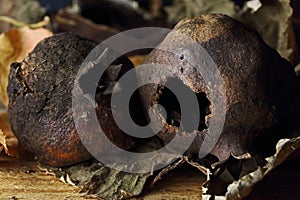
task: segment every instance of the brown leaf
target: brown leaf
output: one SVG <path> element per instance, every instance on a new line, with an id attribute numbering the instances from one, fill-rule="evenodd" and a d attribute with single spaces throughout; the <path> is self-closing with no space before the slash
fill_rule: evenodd
<path id="1" fill-rule="evenodd" d="M 42 28 L 38 29 L 31 29 L 27 27 L 24 27 L 19 29 L 12 29 L 11 31 L 4 33 L 0 34 L 0 45 L 1 43 L 0 50 L 0 101 L 7 107 L 8 103 L 8 99 L 6 91 L 7 86 L 8 82 L 8 77 L 10 65 L 14 62 L 19 62 L 23 60 L 27 55 L 36 45 L 39 42 L 43 39 L 52 35 L 52 32 L 47 29 Z"/>

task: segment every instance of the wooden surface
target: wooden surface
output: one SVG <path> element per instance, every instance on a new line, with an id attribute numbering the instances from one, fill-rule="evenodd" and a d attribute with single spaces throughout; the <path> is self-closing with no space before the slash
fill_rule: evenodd
<path id="1" fill-rule="evenodd" d="M 0 161 L 0 199 L 45 199 L 49 198 L 54 199 L 81 199 L 78 193 L 79 189 L 71 186 L 66 185 L 65 183 L 61 182 L 52 176 L 48 175 L 44 172 L 39 171 L 32 163 L 21 162 L 17 160 L 5 158 L 1 158 Z"/>
<path id="2" fill-rule="evenodd" d="M 81 199 L 85 199 L 78 194 L 80 188 L 73 187 L 64 183 L 50 175 L 40 170 L 35 162 L 26 162 L 4 157 L 0 158 L 0 200 L 23 199 L 70 199 L 74 200 Z M 198 171 L 189 167 L 184 167 L 179 170 L 172 172 L 165 176 L 163 180 L 159 182 L 151 192 L 146 195 L 135 198 L 134 199 L 154 200 L 161 199 L 201 199 L 201 184 L 205 181 L 205 177 Z"/>
<path id="3" fill-rule="evenodd" d="M 18 160 L 5 157 L 0 157 L 0 200 L 23 199 L 70 199 L 74 200 L 85 199 L 78 193 L 80 188 L 70 186 L 64 183 L 36 167 L 37 163 L 20 161 Z M 190 167 L 185 166 L 181 168 L 169 173 L 155 186 L 153 190 L 143 196 L 138 197 L 133 199 L 153 200 L 160 199 L 201 199 L 201 185 L 206 178 L 201 173 Z M 247 199 L 300 199 L 300 167 L 299 156 L 281 166 L 277 169 L 269 176 L 259 184 Z"/>

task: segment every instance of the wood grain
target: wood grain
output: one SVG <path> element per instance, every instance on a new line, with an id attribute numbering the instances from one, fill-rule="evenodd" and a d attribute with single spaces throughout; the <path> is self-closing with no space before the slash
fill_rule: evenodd
<path id="1" fill-rule="evenodd" d="M 79 195 L 80 188 L 71 186 L 62 182 L 51 175 L 48 175 L 37 167 L 39 165 L 35 162 L 28 162 L 1 156 L 0 159 L 0 200 L 23 199 L 50 199 L 54 200 L 59 199 L 72 199 L 76 200 L 87 199 Z M 135 200 L 147 200 L 190 199 L 201 200 L 201 186 L 206 177 L 196 170 L 190 167 L 184 166 L 175 170 L 164 176 L 162 180 L 150 191 L 146 191 L 144 195 L 132 199 Z M 256 186 L 250 195 L 245 199 L 250 200 L 268 199 L 272 200 L 279 199 L 300 199 L 300 170 L 300 152 L 297 152 L 296 156 L 276 169 L 260 183 Z"/>
<path id="2" fill-rule="evenodd" d="M 37 167 L 39 165 L 35 162 L 28 162 L 6 157 L 0 157 L 0 200 L 17 199 L 70 199 L 74 200 L 85 199 L 79 195 L 80 188 L 71 186 L 62 182 L 58 179 L 52 176 L 47 174 Z M 162 199 L 201 199 L 201 186 L 205 178 L 200 172 L 190 167 L 183 167 L 164 176 L 164 179 L 159 182 L 151 191 L 147 191 L 145 195 L 133 199 L 153 200 Z"/>
<path id="3" fill-rule="evenodd" d="M 5 157 L 1 157 L 0 160 L 0 199 L 50 199 L 72 199 L 76 200 L 78 199 L 82 199 L 78 193 L 79 189 L 68 185 L 60 181 L 52 176 L 46 174 L 38 169 L 36 163 L 20 161 L 18 160 Z"/>

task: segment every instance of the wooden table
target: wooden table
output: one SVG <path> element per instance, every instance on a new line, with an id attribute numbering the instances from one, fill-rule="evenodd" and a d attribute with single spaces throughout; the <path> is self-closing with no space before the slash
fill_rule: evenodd
<path id="1" fill-rule="evenodd" d="M 37 168 L 37 163 L 22 161 L 6 157 L 0 157 L 0 178 L 1 182 L 0 187 L 0 199 L 54 199 L 70 199 L 74 200 L 81 199 L 85 199 L 78 194 L 80 189 L 66 184 Z M 184 166 L 171 172 L 162 179 L 154 188 L 151 192 L 135 199 L 153 200 L 162 199 L 201 199 L 201 184 L 204 182 L 206 177 L 196 170 L 188 166 Z M 300 157 L 296 157 L 281 166 L 275 170 L 262 182 L 255 187 L 255 189 L 247 199 L 300 199 Z"/>

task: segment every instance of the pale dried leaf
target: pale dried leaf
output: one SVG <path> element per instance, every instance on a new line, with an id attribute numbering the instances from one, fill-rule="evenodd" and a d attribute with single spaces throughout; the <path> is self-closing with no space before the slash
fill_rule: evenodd
<path id="1" fill-rule="evenodd" d="M 7 152 L 6 138 L 2 130 L 0 128 L 0 153 L 3 149 L 4 148 Z"/>
<path id="2" fill-rule="evenodd" d="M 8 122 L 7 113 L 0 113 L 0 153 L 4 149 L 6 154 L 12 157 L 19 157 L 20 153 L 20 150 L 17 138 L 14 135 L 10 128 L 10 126 Z"/>
<path id="3" fill-rule="evenodd" d="M 176 23 L 182 19 L 188 17 L 194 17 L 202 14 L 215 13 L 221 13 L 226 14 L 230 16 L 234 16 L 236 14 L 234 2 L 229 0 L 217 0 L 213 1 L 209 0 L 175 0 L 171 6 L 167 6 L 164 11 L 166 11 L 168 16 L 168 20 L 172 23 Z"/>
<path id="4" fill-rule="evenodd" d="M 9 23 L 17 27 L 25 27 L 34 28 L 32 29 L 37 28 L 41 28 L 49 24 L 50 22 L 50 18 L 47 16 L 45 16 L 43 20 L 39 22 L 31 24 L 28 24 L 21 21 L 19 21 L 11 17 L 5 16 L 0 15 L 0 21 Z"/>
<path id="5" fill-rule="evenodd" d="M 261 9 L 262 4 L 260 0 L 251 0 L 246 2 L 246 7 L 248 7 L 251 11 L 251 13 L 255 13 L 260 7 Z"/>
<path id="6" fill-rule="evenodd" d="M 216 199 L 241 199 L 247 196 L 251 191 L 253 187 L 275 168 L 281 164 L 295 151 L 300 148 L 300 137 L 289 139 L 282 139 L 277 143 L 276 148 L 276 152 L 273 156 L 266 158 L 267 163 L 262 167 L 258 167 L 258 169 L 242 177 L 237 181 L 232 182 L 227 188 L 227 193 L 222 196 L 216 196 Z M 203 188 L 203 199 L 210 199 L 215 194 L 207 194 L 207 188 Z"/>
<path id="7" fill-rule="evenodd" d="M 8 77 L 10 66 L 13 62 L 19 62 L 23 60 L 27 56 L 30 51 L 32 51 L 36 44 L 45 38 L 53 35 L 52 32 L 47 29 L 42 28 L 38 29 L 31 29 L 27 27 L 25 27 L 18 29 L 12 29 L 11 31 L 4 33 L 0 35 L 0 68 L 0 99 L 7 108 L 8 102 L 8 97 L 6 91 L 7 86 L 8 82 Z"/>
<path id="8" fill-rule="evenodd" d="M 0 129 L 0 153 L 4 148 L 5 153 L 10 156 L 13 157 L 17 157 L 19 156 L 19 152 L 18 143 L 17 139 L 13 137 L 7 137 L 4 132 Z"/>
<path id="9" fill-rule="evenodd" d="M 254 12 L 246 7 L 238 18 L 240 20 L 256 29 L 268 45 L 275 49 L 285 58 L 292 62 L 294 61 L 294 54 L 296 47 L 294 32 L 293 33 L 292 18 L 293 10 L 290 4 L 290 0 L 277 0 L 270 2 L 263 2 L 261 7 L 255 12 Z"/>
<path id="10" fill-rule="evenodd" d="M 119 171 L 105 166 L 97 161 L 92 162 L 88 162 L 82 163 L 63 169 L 57 169 L 53 168 L 51 169 L 61 181 L 70 184 L 70 185 L 83 186 L 82 193 L 86 196 L 92 196 L 100 198 L 111 199 L 121 199 L 139 195 L 142 191 L 147 180 L 151 175 L 150 173 L 142 174 L 132 174 L 124 172 Z"/>
<path id="11" fill-rule="evenodd" d="M 42 20 L 46 13 L 46 9 L 40 6 L 38 1 L 36 0 L 0 0 L 0 5 L 1 3 L 0 10 L 0 15 L 11 17 L 19 21 L 29 24 L 38 22 Z M 12 24 L 5 22 L 1 22 L 0 20 L 0 32 L 3 32 L 8 31 L 13 27 Z"/>
<path id="12" fill-rule="evenodd" d="M 300 63 L 294 68 L 297 76 L 299 76 L 300 74 Z"/>
<path id="13" fill-rule="evenodd" d="M 6 91 L 7 86 L 8 82 L 9 67 L 11 62 L 10 61 L 12 56 L 13 58 L 14 50 L 10 40 L 5 34 L 1 34 L 0 37 L 0 81 L 0 100 L 6 107 L 8 103 L 8 97 Z"/>

